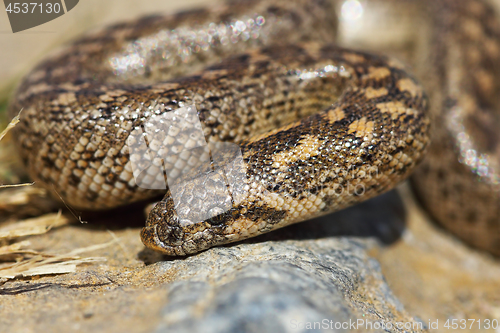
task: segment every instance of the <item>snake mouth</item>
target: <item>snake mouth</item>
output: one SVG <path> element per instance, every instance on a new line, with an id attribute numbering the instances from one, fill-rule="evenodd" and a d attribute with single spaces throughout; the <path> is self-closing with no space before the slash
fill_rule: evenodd
<path id="1" fill-rule="evenodd" d="M 167 244 L 166 242 L 162 241 L 158 233 L 158 229 L 156 224 L 152 226 L 147 226 L 142 229 L 140 235 L 142 241 L 145 246 L 149 248 L 162 253 L 166 255 L 173 256 L 182 256 L 188 254 L 184 250 L 182 246 L 180 245 L 175 246 Z"/>
<path id="2" fill-rule="evenodd" d="M 181 256 L 186 254 L 183 248 L 183 240 L 186 235 L 185 231 L 179 223 L 179 219 L 176 213 L 176 210 L 171 207 L 172 203 L 171 200 L 158 202 L 151 210 L 147 219 L 145 227 L 141 231 L 140 236 L 142 241 L 145 246 L 165 254 L 173 256 Z"/>
<path id="3" fill-rule="evenodd" d="M 221 239 L 215 237 L 212 229 L 211 231 L 209 222 L 204 221 L 197 223 L 181 219 L 179 217 L 176 210 L 171 207 L 172 201 L 171 199 L 160 201 L 151 211 L 146 222 L 146 226 L 141 231 L 140 236 L 144 245 L 154 250 L 170 256 L 183 256 L 196 253 L 206 249 L 214 245 L 214 243 L 220 243 Z"/>

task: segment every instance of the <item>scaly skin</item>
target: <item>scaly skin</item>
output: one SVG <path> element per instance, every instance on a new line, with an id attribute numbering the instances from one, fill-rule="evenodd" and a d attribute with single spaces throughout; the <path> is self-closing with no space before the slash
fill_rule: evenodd
<path id="1" fill-rule="evenodd" d="M 429 123 L 435 121 L 429 157 L 413 182 L 430 212 L 452 231 L 476 246 L 500 255 L 500 234 L 496 134 L 487 133 L 487 141 L 482 136 L 496 116 L 482 116 L 477 124 L 466 119 L 496 105 L 495 61 L 500 55 L 497 21 L 482 0 L 374 1 L 370 4 L 387 3 L 396 6 L 415 6 L 410 15 L 423 18 L 424 25 L 408 24 L 410 30 L 429 34 L 410 50 L 416 74 L 430 95 L 430 107 L 424 90 L 398 61 L 331 45 L 336 39 L 336 21 L 332 2 L 324 0 L 237 1 L 221 8 L 188 12 L 172 16 L 147 18 L 103 29 L 76 41 L 35 68 L 21 84 L 11 106 L 11 113 L 23 108 L 22 120 L 15 129 L 22 155 L 33 178 L 50 188 L 54 188 L 69 205 L 85 209 L 106 209 L 155 196 L 167 170 L 167 194 L 151 211 L 141 235 L 144 245 L 171 255 L 183 255 L 253 236 L 350 206 L 389 190 L 411 174 L 424 155 L 429 142 Z M 142 155 L 146 150 L 132 134 L 145 129 L 150 121 L 170 115 L 189 105 L 195 107 L 211 152 L 199 148 L 195 132 L 186 132 L 174 121 L 163 136 L 146 138 L 147 143 L 161 158 L 131 163 L 130 143 L 138 143 Z M 465 157 L 470 149 L 490 164 L 480 169 L 474 159 Z M 153 168 L 139 175 L 144 182 L 138 185 L 133 163 L 142 168 Z M 469 192 L 450 195 L 457 183 Z M 473 205 L 471 193 L 483 201 Z M 473 146 L 461 147 L 466 137 Z M 458 205 L 449 202 L 459 196 Z"/>

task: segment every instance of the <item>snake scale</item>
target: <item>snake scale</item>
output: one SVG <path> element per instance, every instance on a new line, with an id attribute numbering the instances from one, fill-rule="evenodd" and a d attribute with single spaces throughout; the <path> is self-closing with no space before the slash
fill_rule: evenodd
<path id="1" fill-rule="evenodd" d="M 423 204 L 436 220 L 468 243 L 495 254 L 500 255 L 500 223 L 498 119 L 498 72 L 500 61 L 500 29 L 494 13 L 484 0 L 384 0 L 339 2 L 324 0 L 238 0 L 210 9 L 193 10 L 167 16 L 151 16 L 94 31 L 56 52 L 36 67 L 21 83 L 9 108 L 12 115 L 22 109 L 21 121 L 13 131 L 29 173 L 40 184 L 56 191 L 69 206 L 93 210 L 107 209 L 165 195 L 152 209 L 140 237 L 146 246 L 170 255 L 184 255 L 246 238 L 341 209 L 383 193 L 414 173 L 413 184 Z M 334 46 L 339 38 L 339 13 L 348 14 L 363 4 L 365 16 L 354 23 L 369 42 L 366 47 L 381 53 L 391 50 L 412 67 L 407 67 L 395 58 Z M 375 28 L 386 25 L 391 33 L 401 32 L 395 40 L 377 47 L 381 35 Z M 368 26 L 370 14 L 375 14 L 374 26 Z M 379 18 L 380 8 L 391 9 Z M 143 155 L 133 155 L 133 146 Z"/>

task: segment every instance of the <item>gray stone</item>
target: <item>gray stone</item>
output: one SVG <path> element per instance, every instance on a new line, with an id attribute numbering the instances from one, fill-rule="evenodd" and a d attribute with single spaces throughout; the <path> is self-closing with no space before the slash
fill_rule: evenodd
<path id="1" fill-rule="evenodd" d="M 338 331 L 348 331 L 354 327 L 362 331 L 368 331 L 354 324 L 358 319 L 395 326 L 397 321 L 413 322 L 413 319 L 404 314 L 404 310 L 385 283 L 378 263 L 366 255 L 364 242 L 351 239 L 342 238 L 311 241 L 266 242 L 259 244 L 246 244 L 233 247 L 212 249 L 199 255 L 184 259 L 181 265 L 176 261 L 159 262 L 153 265 L 158 275 L 169 274 L 172 270 L 181 272 L 174 283 L 165 286 L 168 302 L 162 306 L 160 322 L 155 332 L 307 332 L 309 325 L 319 331 L 329 331 L 339 325 Z M 386 330 L 392 332 L 403 332 L 395 328 Z"/>

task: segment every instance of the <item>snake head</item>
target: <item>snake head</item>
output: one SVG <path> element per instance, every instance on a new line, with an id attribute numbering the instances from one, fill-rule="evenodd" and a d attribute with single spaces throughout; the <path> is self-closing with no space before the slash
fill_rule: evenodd
<path id="1" fill-rule="evenodd" d="M 154 206 L 149 215 L 145 227 L 141 232 L 141 239 L 146 246 L 169 255 L 184 255 L 198 252 L 213 246 L 228 242 L 226 230 L 233 222 L 233 206 L 232 197 L 227 192 L 226 180 L 221 173 L 209 172 L 187 182 L 180 182 L 168 189 L 164 198 Z"/>
<path id="2" fill-rule="evenodd" d="M 234 221 L 243 221 L 245 225 L 249 223 L 241 215 L 241 203 L 247 199 L 247 192 L 246 188 L 247 180 L 246 166 L 243 160 L 241 152 L 237 145 L 228 143 L 214 143 L 211 147 L 212 161 L 191 168 L 179 178 L 168 184 L 167 192 L 162 201 L 153 208 L 141 233 L 141 237 L 145 245 L 158 251 L 171 255 L 182 255 L 199 252 L 210 247 L 234 241 L 236 237 L 235 229 L 240 230 L 239 225 L 234 225 Z"/>

